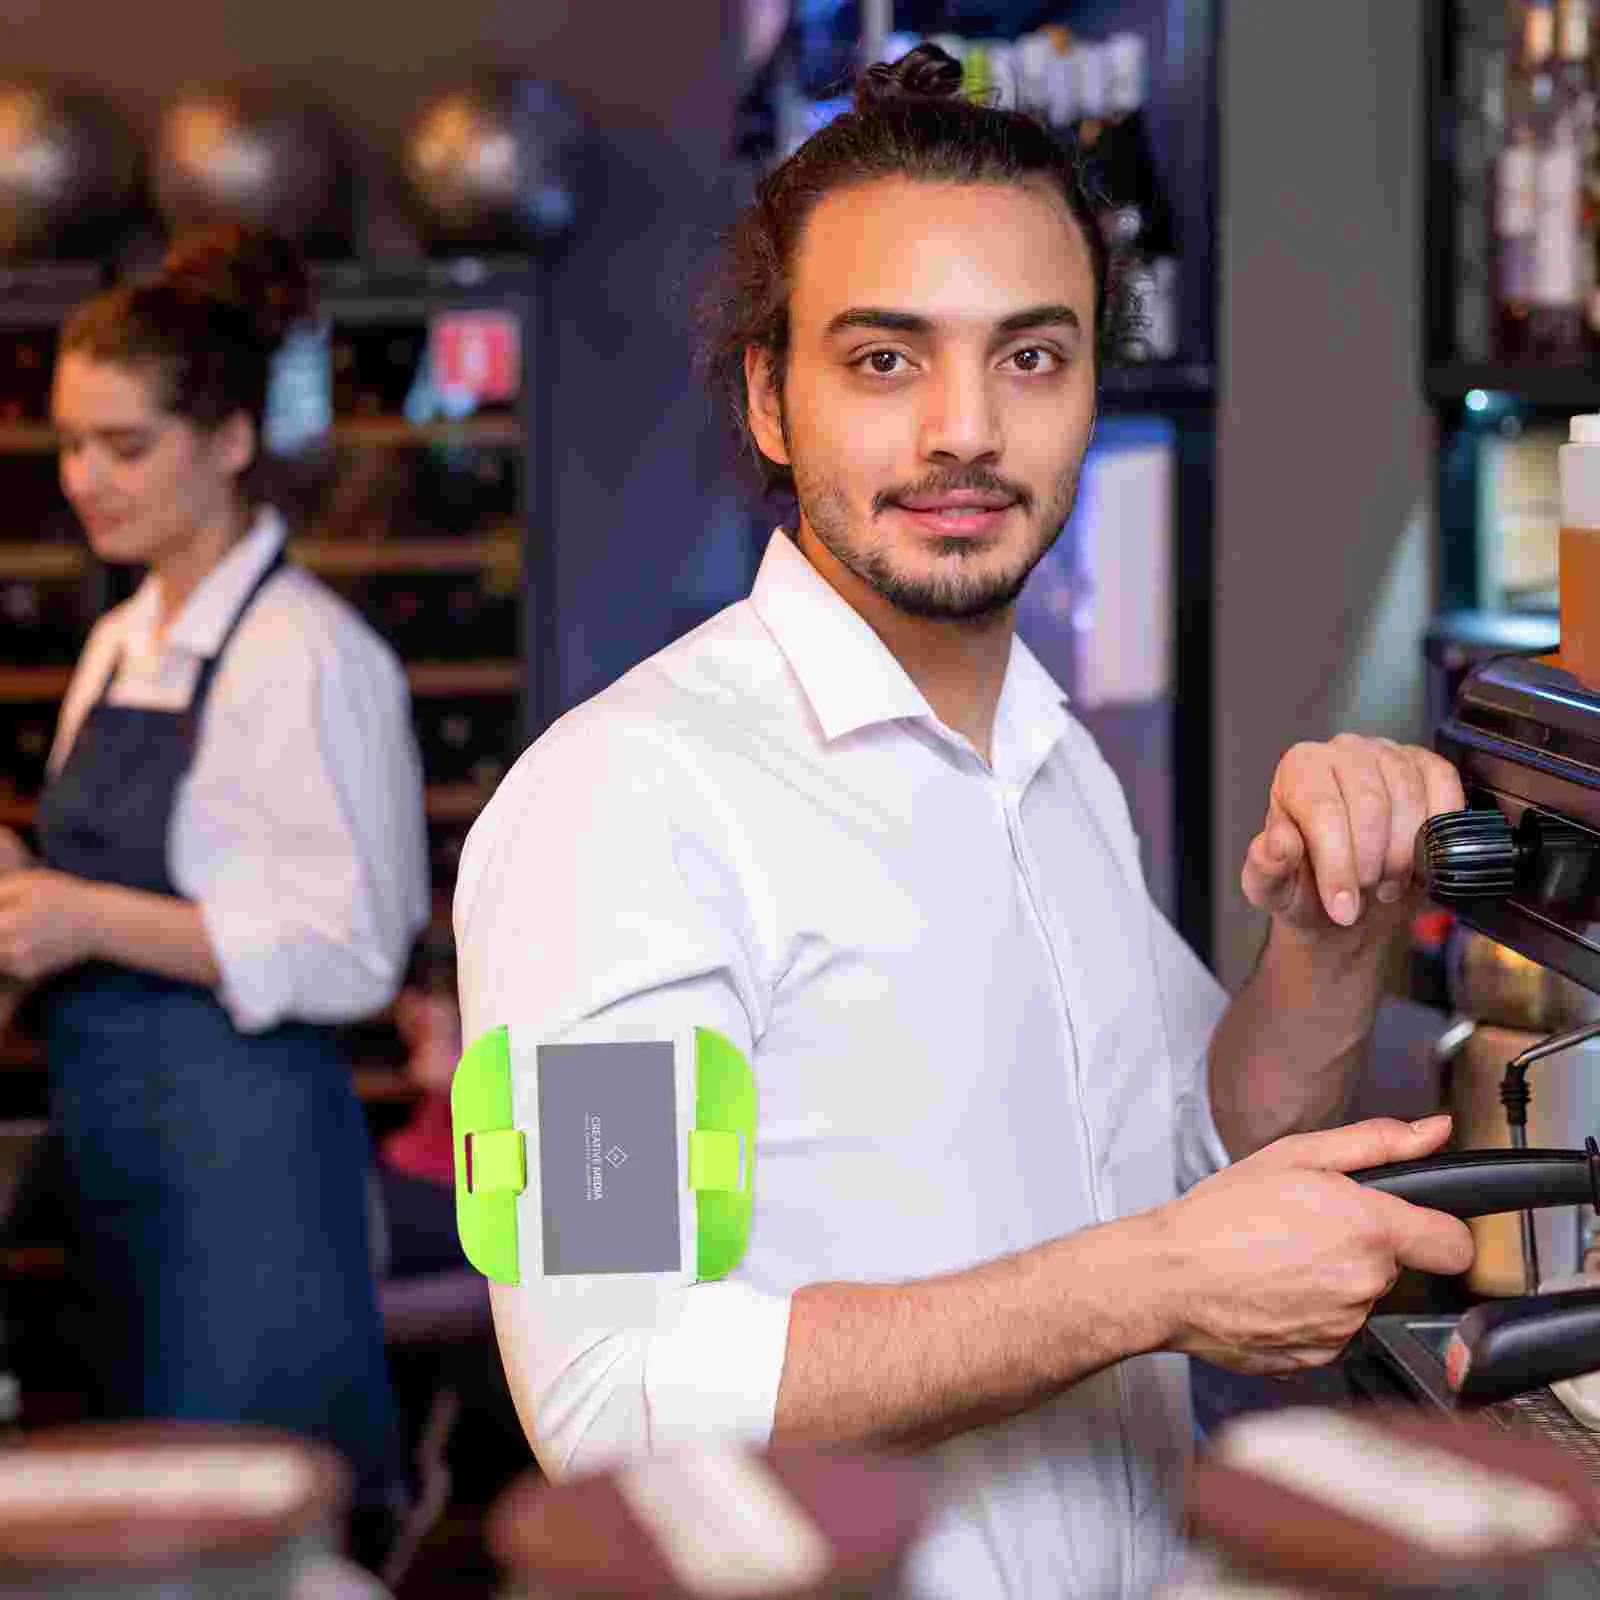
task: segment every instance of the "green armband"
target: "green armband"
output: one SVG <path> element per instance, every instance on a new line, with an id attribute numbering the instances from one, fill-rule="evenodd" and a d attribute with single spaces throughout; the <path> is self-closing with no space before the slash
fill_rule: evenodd
<path id="1" fill-rule="evenodd" d="M 527 1041 L 503 1026 L 476 1039 L 456 1067 L 451 1093 L 458 1234 L 469 1263 L 493 1281 L 516 1286 L 544 1278 L 627 1275 L 703 1280 L 724 1277 L 743 1257 L 749 1238 L 757 1106 L 755 1079 L 741 1052 L 725 1036 L 704 1027 L 674 1038 L 599 1031 L 591 1025 L 555 1041 Z"/>

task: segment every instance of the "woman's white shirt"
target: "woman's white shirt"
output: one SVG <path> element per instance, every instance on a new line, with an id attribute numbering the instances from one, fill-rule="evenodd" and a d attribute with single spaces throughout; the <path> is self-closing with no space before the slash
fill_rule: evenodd
<path id="1" fill-rule="evenodd" d="M 197 903 L 223 978 L 218 997 L 241 1032 L 258 1032 L 290 1019 L 335 1024 L 381 1011 L 399 987 L 413 941 L 428 921 L 430 906 L 422 769 L 413 729 L 407 680 L 394 652 L 349 605 L 300 568 L 286 567 L 270 578 L 241 622 L 216 672 L 190 770 L 178 789 L 167 843 L 169 875 L 180 895 Z M 152 576 L 94 626 L 65 697 L 49 764 L 52 776 L 61 770 L 87 714 L 115 671 L 106 699 L 113 705 L 180 711 L 190 703 L 203 660 L 218 652 L 231 620 L 286 538 L 283 519 L 269 508 L 190 596 L 163 635 L 159 630 L 159 583 Z"/>

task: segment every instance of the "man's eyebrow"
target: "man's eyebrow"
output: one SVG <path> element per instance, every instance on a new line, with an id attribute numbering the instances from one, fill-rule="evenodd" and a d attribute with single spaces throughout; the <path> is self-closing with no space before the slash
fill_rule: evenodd
<path id="1" fill-rule="evenodd" d="M 925 335 L 933 331 L 934 321 L 920 314 L 877 307 L 851 307 L 835 315 L 825 327 L 825 336 L 830 337 L 850 329 L 872 329 L 916 335 Z M 1006 316 L 996 324 L 996 332 L 1002 335 L 1052 326 L 1081 327 L 1081 319 L 1073 308 L 1064 304 L 1047 304 L 1024 309 Z"/>

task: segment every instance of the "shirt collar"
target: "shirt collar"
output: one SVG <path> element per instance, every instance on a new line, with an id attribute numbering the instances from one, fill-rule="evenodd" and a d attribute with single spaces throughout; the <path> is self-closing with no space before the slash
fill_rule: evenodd
<path id="1" fill-rule="evenodd" d="M 861 615 L 820 575 L 781 526 L 771 537 L 751 592 L 752 605 L 790 664 L 829 742 L 867 726 L 903 718 L 933 716 L 930 705 L 896 658 Z"/>
<path id="2" fill-rule="evenodd" d="M 166 632 L 165 644 L 206 659 L 216 654 L 246 596 L 277 553 L 287 534 L 281 516 L 272 508 L 262 508 L 247 532 L 190 594 Z M 159 616 L 160 584 L 153 574 L 146 576 L 129 603 L 128 627 L 131 637 L 152 636 Z"/>
<path id="3" fill-rule="evenodd" d="M 828 741 L 874 724 L 904 718 L 937 719 L 923 694 L 869 624 L 816 570 L 783 528 L 772 534 L 751 593 L 752 604 L 792 668 Z M 1015 633 L 997 715 L 997 758 L 1002 724 L 1012 742 L 1037 764 L 1054 744 L 1066 720 L 1062 709 L 1067 697 Z"/>
<path id="4" fill-rule="evenodd" d="M 1015 783 L 1026 784 L 1042 765 L 1068 726 L 1068 696 L 1019 636 L 1014 632 L 1008 666 L 996 714 L 993 765 L 997 771 Z"/>

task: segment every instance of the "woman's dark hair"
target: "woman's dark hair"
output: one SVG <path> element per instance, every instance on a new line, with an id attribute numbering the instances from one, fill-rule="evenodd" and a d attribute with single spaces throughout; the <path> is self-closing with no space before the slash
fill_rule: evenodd
<path id="1" fill-rule="evenodd" d="M 294 246 L 276 234 L 237 225 L 220 225 L 183 234 L 171 245 L 156 277 L 114 287 L 79 307 L 64 324 L 58 354 L 77 353 L 152 376 L 159 406 L 204 430 L 214 429 L 241 411 L 249 416 L 256 430 L 257 455 L 247 479 L 261 463 L 261 435 L 273 358 L 288 331 L 314 311 L 310 275 Z"/>
<path id="2" fill-rule="evenodd" d="M 937 183 L 1019 184 L 1037 179 L 1056 188 L 1082 233 L 1091 258 L 1096 292 L 1096 365 L 1120 340 L 1125 314 L 1116 271 L 1075 156 L 1033 112 L 997 108 L 961 95 L 961 64 L 936 45 L 923 43 L 896 62 L 873 64 L 854 83 L 854 108 L 833 119 L 760 181 L 752 200 L 725 235 L 712 274 L 697 302 L 697 368 L 729 411 L 740 445 L 754 456 L 769 492 L 793 493 L 790 468 L 761 456 L 749 424 L 743 352 L 751 344 L 765 350 L 781 395 L 789 348 L 789 302 L 794 254 L 813 207 L 831 191 L 892 176 Z"/>

